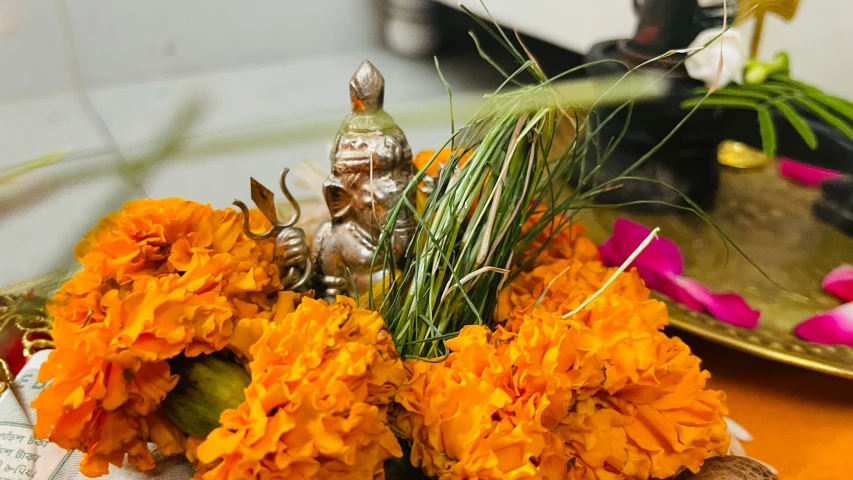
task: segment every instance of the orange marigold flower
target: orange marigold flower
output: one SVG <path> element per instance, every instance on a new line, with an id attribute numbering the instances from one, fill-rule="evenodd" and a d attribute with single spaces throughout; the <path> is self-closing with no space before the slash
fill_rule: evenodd
<path id="1" fill-rule="evenodd" d="M 65 448 L 84 451 L 80 471 L 89 476 L 106 475 L 109 464 L 122 465 L 126 455 L 130 463 L 144 470 L 155 467 L 147 442 L 155 442 L 163 454 L 183 453 L 187 438 L 157 409 L 179 378 L 171 373 L 167 360 L 180 354 L 192 357 L 228 348 L 236 325 L 242 317 L 272 318 L 275 295 L 281 288 L 278 269 L 272 262 L 273 242 L 256 242 L 243 235 L 241 214 L 179 199 L 130 201 L 122 210 L 107 217 L 80 242 L 74 252 L 83 269 L 59 289 L 47 307 L 54 318 L 52 334 L 56 347 L 40 370 L 39 381 L 52 381 L 32 404 L 38 415 L 34 433 Z M 256 229 L 265 228 L 263 216 L 253 211 L 250 221 Z M 242 343 L 231 346 L 239 355 Z"/>
<path id="2" fill-rule="evenodd" d="M 206 464 L 196 478 L 215 479 L 276 478 L 363 479 L 381 476 L 384 460 L 403 454 L 387 422 L 387 408 L 406 375 L 381 316 L 377 313 L 356 307 L 353 300 L 341 297 L 333 304 L 307 298 L 278 324 L 266 329 L 250 350 L 252 382 L 246 390 L 246 399 L 238 408 L 224 411 L 220 419 L 222 426 L 213 431 L 197 449 L 197 458 Z"/>
<path id="3" fill-rule="evenodd" d="M 423 211 L 430 192 L 438 178 L 441 168 L 447 165 L 452 155 L 452 151 L 449 147 L 441 150 L 436 154 L 435 150 L 423 150 L 413 157 L 413 164 L 418 171 L 426 167 L 424 179 L 419 186 L 416 197 L 416 206 L 419 211 Z M 457 168 L 462 167 L 468 160 L 472 152 L 468 151 L 463 153 L 460 148 L 455 155 L 462 155 L 457 162 Z M 472 205 L 471 213 L 475 209 Z"/>
<path id="4" fill-rule="evenodd" d="M 417 170 L 427 167 L 425 173 L 427 176 L 434 177 L 438 176 L 441 167 L 445 166 L 450 159 L 452 152 L 451 148 L 445 148 L 437 153 L 433 150 L 425 150 L 420 152 L 413 158 L 413 162 Z M 468 159 L 473 152 L 469 151 L 463 153 L 458 162 L 457 167 L 461 167 Z M 457 149 L 457 155 L 462 152 Z M 430 162 L 435 155 L 435 161 Z"/>
<path id="5" fill-rule="evenodd" d="M 557 388 L 568 378 L 555 375 L 557 368 L 565 369 L 569 359 L 560 359 L 562 353 L 573 348 L 570 339 L 539 336 L 544 342 L 531 351 L 512 347 L 516 336 L 500 328 L 494 333 L 484 326 L 468 326 L 446 345 L 453 352 L 441 363 L 409 359 L 405 364 L 410 377 L 397 394 L 396 400 L 400 406 L 395 412 L 395 425 L 412 444 L 411 462 L 430 476 L 448 480 L 458 478 L 505 479 L 565 478 L 569 458 L 564 452 L 562 441 L 548 426 L 560 419 L 572 400 L 571 388 Z M 590 375 L 601 377 L 602 371 L 587 367 L 575 381 Z M 565 340 L 565 348 L 559 348 Z"/>
<path id="6" fill-rule="evenodd" d="M 598 260 L 600 256 L 596 245 L 587 237 L 583 235 L 586 229 L 582 224 L 562 216 L 556 216 L 549 221 L 543 217 L 543 211 L 531 215 L 525 222 L 522 229 L 528 231 L 536 226 L 542 231 L 526 248 L 518 263 L 530 266 L 552 263 L 557 260 L 574 259 L 583 262 Z"/>
<path id="7" fill-rule="evenodd" d="M 585 261 L 574 259 L 565 259 L 539 265 L 518 274 L 514 280 L 499 293 L 497 315 L 498 322 L 506 322 L 510 330 L 517 331 L 518 325 L 537 303 L 543 310 L 564 314 L 573 311 L 597 291 L 618 269 L 604 266 L 599 260 Z M 645 286 L 635 268 L 623 273 L 613 281 L 606 291 L 574 316 L 589 319 L 587 323 L 596 324 L 601 316 L 607 316 L 619 321 L 607 325 L 615 329 L 612 334 L 617 335 L 620 328 L 642 328 L 656 331 L 662 329 L 668 322 L 666 307 L 662 302 L 650 298 L 650 292 Z"/>
<path id="8" fill-rule="evenodd" d="M 723 416 L 727 413 L 723 393 L 704 389 L 709 374 L 700 368 L 700 361 L 679 338 L 669 338 L 660 331 L 667 322 L 666 305 L 651 298 L 635 270 L 623 273 L 609 288 L 572 317 L 562 318 L 599 289 L 615 270 L 607 268 L 585 247 L 557 251 L 546 245 L 544 255 L 500 293 L 498 317 L 506 323 L 493 332 L 484 327 L 467 327 L 446 345 L 452 352 L 443 363 L 406 361 L 410 378 L 397 394 L 396 426 L 413 442 L 412 461 L 431 475 L 449 479 L 462 477 L 501 478 L 647 479 L 669 477 L 684 467 L 696 471 L 710 453 L 725 454 L 728 443 Z M 585 245 L 574 231 L 562 238 L 570 246 Z M 566 473 L 567 462 L 574 466 Z"/>

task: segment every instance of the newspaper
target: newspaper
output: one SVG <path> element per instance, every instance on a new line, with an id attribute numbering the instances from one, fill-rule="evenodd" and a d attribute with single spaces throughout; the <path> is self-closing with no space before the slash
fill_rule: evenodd
<path id="1" fill-rule="evenodd" d="M 69 452 L 52 443 L 34 438 L 32 430 L 35 413 L 30 406 L 32 402 L 46 384 L 36 381 L 38 369 L 47 357 L 49 351 L 41 351 L 34 355 L 17 376 L 16 385 L 14 393 L 8 389 L 0 396 L 0 480 L 80 480 L 88 478 L 79 473 L 78 467 L 82 453 L 75 451 Z M 192 476 L 193 470 L 189 463 L 181 457 L 164 458 L 155 452 L 155 457 L 158 461 L 155 470 L 143 473 L 130 466 L 122 468 L 111 467 L 109 478 L 121 480 L 151 479 L 174 480 L 187 480 Z"/>

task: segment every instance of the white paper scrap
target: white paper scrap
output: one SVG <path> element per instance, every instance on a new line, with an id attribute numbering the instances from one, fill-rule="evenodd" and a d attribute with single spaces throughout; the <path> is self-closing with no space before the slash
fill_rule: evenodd
<path id="1" fill-rule="evenodd" d="M 48 441 L 36 439 L 33 434 L 31 422 L 35 420 L 36 416 L 30 405 L 37 395 L 47 385 L 36 381 L 39 366 L 47 359 L 49 351 L 40 351 L 33 356 L 17 376 L 15 393 L 8 389 L 0 396 L 0 480 L 82 480 L 88 478 L 79 473 L 78 467 L 82 454 L 76 451 L 69 452 Z M 119 480 L 187 480 L 193 475 L 193 468 L 183 457 L 164 458 L 156 452 L 157 466 L 153 471 L 141 472 L 130 466 L 122 468 L 111 467 L 109 478 Z"/>

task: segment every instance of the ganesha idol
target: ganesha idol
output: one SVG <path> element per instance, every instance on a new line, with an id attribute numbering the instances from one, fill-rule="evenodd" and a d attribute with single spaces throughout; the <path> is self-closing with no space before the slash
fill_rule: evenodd
<path id="1" fill-rule="evenodd" d="M 403 132 L 383 109 L 384 91 L 384 78 L 370 62 L 364 61 L 350 81 L 351 113 L 345 119 L 338 133 L 331 155 L 331 174 L 323 184 L 323 193 L 331 218 L 316 230 L 310 252 L 304 232 L 294 225 L 298 217 L 299 207 L 288 191 L 284 181 L 287 170 L 281 176 L 281 189 L 298 213 L 286 222 L 278 222 L 271 192 L 252 179 L 252 197 L 261 211 L 275 225 L 267 233 L 252 233 L 246 223 L 246 232 L 253 238 L 276 238 L 276 260 L 282 272 L 282 282 L 286 289 L 298 291 L 314 289 L 317 296 L 332 302 L 338 294 L 358 298 L 393 274 L 392 268 L 399 268 L 415 230 L 415 220 L 408 208 L 400 208 L 386 247 L 380 249 L 379 244 L 388 216 L 405 194 L 413 204 L 415 191 L 405 192 L 414 175 L 411 149 Z M 242 202 L 234 202 L 243 210 L 245 219 L 248 210 Z"/>

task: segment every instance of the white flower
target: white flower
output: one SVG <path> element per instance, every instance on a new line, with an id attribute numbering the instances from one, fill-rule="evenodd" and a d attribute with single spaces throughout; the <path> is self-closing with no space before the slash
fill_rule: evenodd
<path id="1" fill-rule="evenodd" d="M 744 67 L 748 57 L 748 51 L 745 40 L 740 32 L 733 28 L 723 31 L 720 27 L 702 31 L 690 45 L 689 49 L 703 48 L 693 53 L 685 61 L 685 66 L 690 77 L 704 82 L 709 89 L 716 83 L 717 88 L 721 88 L 733 82 L 743 83 Z M 722 54 L 722 69 L 718 68 Z M 710 42 L 707 47 L 701 48 Z"/>

